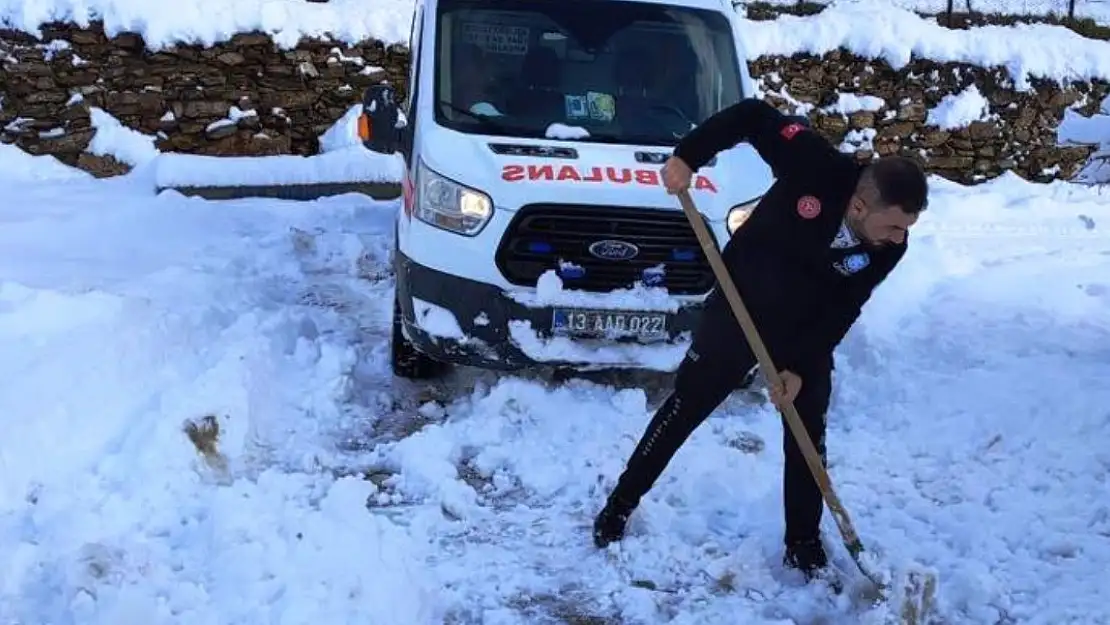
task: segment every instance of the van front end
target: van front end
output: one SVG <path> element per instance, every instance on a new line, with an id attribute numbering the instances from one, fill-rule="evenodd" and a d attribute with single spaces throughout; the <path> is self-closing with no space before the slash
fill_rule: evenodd
<path id="1" fill-rule="evenodd" d="M 395 263 L 400 323 L 405 338 L 417 350 L 438 361 L 510 371 L 539 364 L 580 369 L 623 367 L 673 370 L 685 352 L 700 309 L 715 280 L 695 234 L 680 209 L 618 203 L 593 203 L 569 190 L 547 189 L 537 184 L 504 195 L 520 202 L 509 205 L 495 204 L 491 195 L 458 183 L 422 164 L 416 177 L 412 208 L 399 223 Z M 612 167 L 588 169 L 585 173 L 610 170 L 614 176 L 658 177 L 657 168 Z M 568 165 L 535 164 L 524 167 L 541 177 Z M 722 239 L 724 222 L 706 223 Z M 504 166 L 505 177 L 512 177 L 517 165 Z M 531 194 L 538 200 L 529 202 L 518 196 Z M 609 192 L 619 196 L 619 186 Z"/>

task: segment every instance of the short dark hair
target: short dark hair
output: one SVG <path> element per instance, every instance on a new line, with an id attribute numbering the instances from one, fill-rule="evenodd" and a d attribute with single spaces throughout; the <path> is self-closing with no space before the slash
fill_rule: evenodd
<path id="1" fill-rule="evenodd" d="M 880 209 L 899 206 L 903 212 L 911 214 L 919 213 L 927 208 L 928 202 L 927 177 L 922 167 L 913 159 L 900 156 L 889 156 L 875 161 L 864 169 L 857 185 L 857 190 L 867 203 Z"/>

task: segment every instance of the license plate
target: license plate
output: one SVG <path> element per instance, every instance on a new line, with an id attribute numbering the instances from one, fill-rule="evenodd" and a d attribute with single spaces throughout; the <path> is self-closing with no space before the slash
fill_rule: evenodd
<path id="1" fill-rule="evenodd" d="M 553 311 L 552 330 L 556 335 L 571 336 L 617 338 L 622 337 L 634 337 L 640 339 L 658 339 L 666 337 L 667 323 L 667 313 L 557 308 Z"/>

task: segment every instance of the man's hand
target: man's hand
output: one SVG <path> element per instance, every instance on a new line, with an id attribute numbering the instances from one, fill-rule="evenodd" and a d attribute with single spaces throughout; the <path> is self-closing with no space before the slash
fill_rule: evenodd
<path id="1" fill-rule="evenodd" d="M 781 386 L 777 388 L 771 385 L 770 392 L 772 402 L 781 410 L 785 410 L 786 406 L 793 402 L 798 395 L 802 385 L 802 379 L 792 371 L 784 370 L 779 373 Z"/>
<path id="2" fill-rule="evenodd" d="M 689 166 L 681 159 L 675 156 L 671 156 L 666 161 L 661 171 L 663 183 L 668 193 L 674 195 L 689 188 L 691 183 L 693 173 Z"/>

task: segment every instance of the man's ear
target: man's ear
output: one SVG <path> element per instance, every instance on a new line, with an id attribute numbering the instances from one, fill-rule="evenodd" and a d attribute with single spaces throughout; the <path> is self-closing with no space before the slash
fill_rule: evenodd
<path id="1" fill-rule="evenodd" d="M 849 199 L 847 206 L 846 214 L 853 217 L 862 217 L 864 214 L 862 204 L 854 193 Z"/>

